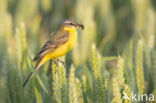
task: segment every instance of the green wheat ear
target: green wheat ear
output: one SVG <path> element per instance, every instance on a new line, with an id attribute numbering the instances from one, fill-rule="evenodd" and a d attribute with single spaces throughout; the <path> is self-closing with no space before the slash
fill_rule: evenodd
<path id="1" fill-rule="evenodd" d="M 95 44 L 93 44 L 92 47 L 92 63 L 93 67 L 94 75 L 96 79 L 98 78 L 102 78 L 100 76 L 100 66 L 101 62 L 100 64 L 101 58 L 101 57 L 97 50 L 95 46 Z"/>
<path id="2" fill-rule="evenodd" d="M 68 94 L 67 96 L 68 92 L 67 89 L 68 91 L 67 87 L 67 83 L 66 72 L 65 64 L 62 64 L 60 61 L 58 64 L 59 80 L 60 82 L 61 93 L 62 103 L 66 103 L 68 101 L 67 97 L 68 99 Z M 65 62 L 65 57 L 61 57 L 63 58 L 59 58 L 64 62 Z"/>
<path id="3" fill-rule="evenodd" d="M 78 97 L 78 103 L 84 103 L 82 91 L 82 87 L 80 82 L 78 78 L 76 78 L 75 81 L 76 86 L 77 90 L 78 95 L 77 93 Z"/>
<path id="4" fill-rule="evenodd" d="M 86 92 L 86 76 L 84 74 L 81 79 L 82 79 L 82 88 L 83 92 Z"/>
<path id="5" fill-rule="evenodd" d="M 19 69 L 21 67 L 22 55 L 22 47 L 21 38 L 20 31 L 17 27 L 16 30 L 16 35 L 15 33 L 16 44 L 16 49 L 17 59 L 17 63 Z"/>
<path id="6" fill-rule="evenodd" d="M 126 96 L 131 97 L 131 94 L 132 92 L 129 86 L 130 85 L 125 84 L 124 87 L 124 92 L 128 95 Z M 132 103 L 130 100 L 126 99 L 124 99 L 124 103 Z"/>
<path id="7" fill-rule="evenodd" d="M 74 71 L 75 73 L 75 68 L 72 66 L 71 65 L 70 72 L 69 85 L 69 103 L 78 103 L 78 97 L 75 83 L 75 76 Z"/>
<path id="8" fill-rule="evenodd" d="M 92 46 L 92 66 L 95 79 L 95 83 L 94 81 L 95 85 L 94 83 L 94 89 L 93 87 L 95 97 L 94 97 L 98 103 L 102 103 L 106 101 L 106 86 L 105 81 L 106 81 L 103 75 L 102 76 L 100 72 L 101 62 L 101 56 L 97 50 L 94 44 Z"/>
<path id="9" fill-rule="evenodd" d="M 118 81 L 119 79 L 118 83 L 120 87 L 124 86 L 124 81 L 125 81 L 124 77 L 124 73 L 125 61 L 123 60 L 124 59 L 119 56 L 118 58 L 117 67 L 117 72 L 118 76 L 117 74 L 118 78 Z"/>
<path id="10" fill-rule="evenodd" d="M 147 17 L 147 22 L 148 22 L 146 26 L 145 36 L 147 43 L 147 45 L 149 49 L 149 51 L 154 48 L 155 43 L 154 45 L 155 39 L 155 27 L 156 21 L 155 16 L 156 18 L 155 11 L 154 9 L 150 7 L 147 12 L 148 18 Z"/>
<path id="11" fill-rule="evenodd" d="M 60 91 L 61 85 L 59 77 L 59 68 L 58 70 L 59 66 L 58 68 L 57 66 L 53 61 L 52 67 L 53 71 L 52 69 L 52 74 L 53 84 L 54 96 L 55 100 L 59 103 L 63 103 L 61 101 L 61 89 Z"/>
<path id="12" fill-rule="evenodd" d="M 113 94 L 114 98 L 112 99 L 111 103 L 122 103 L 120 91 L 120 89 L 117 78 L 115 77 L 117 76 L 114 76 L 112 82 L 113 80 L 112 84 L 113 90 Z"/>
<path id="13" fill-rule="evenodd" d="M 73 64 L 70 69 L 69 85 L 69 103 L 84 103 L 83 98 L 82 89 L 79 79 L 75 77 L 75 72 L 74 74 L 75 71 L 75 67 L 74 69 Z"/>
<path id="14" fill-rule="evenodd" d="M 26 68 L 25 65 L 26 67 L 25 63 L 26 64 L 25 58 L 26 60 L 26 49 L 27 45 L 26 40 L 26 32 L 25 28 L 24 23 L 21 23 L 20 27 L 16 29 L 16 33 L 15 37 L 16 41 L 16 47 L 17 53 L 16 51 L 17 57 L 17 62 L 18 68 L 21 68 L 21 66 L 24 70 Z M 24 61 L 25 61 L 25 62 L 22 62 Z M 25 67 L 22 67 L 23 66 Z"/>
<path id="15" fill-rule="evenodd" d="M 67 92 L 67 86 L 66 71 L 64 66 L 66 65 L 64 65 L 60 62 L 57 62 L 57 64 L 53 63 L 52 67 L 53 71 L 52 69 L 53 78 L 52 76 L 53 81 L 53 85 L 54 95 L 55 100 L 59 103 L 63 103 L 67 102 L 67 95 L 68 97 Z M 60 59 L 63 60 L 64 63 L 64 58 L 62 58 Z"/>
<path id="16" fill-rule="evenodd" d="M 144 76 L 143 61 L 143 41 L 141 40 L 139 40 L 137 46 L 137 51 L 136 66 L 136 73 L 137 85 L 139 93 L 142 93 L 140 94 L 144 93 Z"/>

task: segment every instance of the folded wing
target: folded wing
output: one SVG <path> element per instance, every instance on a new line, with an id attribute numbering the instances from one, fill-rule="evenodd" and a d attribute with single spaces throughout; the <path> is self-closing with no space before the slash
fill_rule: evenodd
<path id="1" fill-rule="evenodd" d="M 50 52 L 51 52 L 62 45 L 68 41 L 69 36 L 69 32 L 67 31 L 62 31 L 64 32 L 59 32 L 55 34 L 55 35 L 52 39 L 45 43 L 45 44 L 40 51 L 35 57 L 33 60 L 35 61 L 43 57 Z"/>

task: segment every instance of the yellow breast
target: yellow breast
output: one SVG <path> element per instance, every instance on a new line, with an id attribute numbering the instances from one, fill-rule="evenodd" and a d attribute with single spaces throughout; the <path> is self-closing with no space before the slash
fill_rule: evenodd
<path id="1" fill-rule="evenodd" d="M 76 29 L 67 29 L 65 27 L 65 31 L 66 30 L 69 32 L 69 37 L 67 42 L 59 47 L 53 51 L 47 54 L 46 57 L 47 59 L 56 58 L 63 56 L 69 52 L 73 47 L 75 43 L 77 38 L 77 34 Z"/>

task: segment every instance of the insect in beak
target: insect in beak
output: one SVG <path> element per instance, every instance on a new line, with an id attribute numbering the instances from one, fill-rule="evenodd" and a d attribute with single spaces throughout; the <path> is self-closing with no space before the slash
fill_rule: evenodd
<path id="1" fill-rule="evenodd" d="M 84 29 L 84 25 L 82 24 L 77 24 L 76 27 L 81 28 L 83 31 Z"/>

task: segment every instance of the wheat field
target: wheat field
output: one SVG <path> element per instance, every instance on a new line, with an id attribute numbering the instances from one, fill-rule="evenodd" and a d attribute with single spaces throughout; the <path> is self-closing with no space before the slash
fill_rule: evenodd
<path id="1" fill-rule="evenodd" d="M 156 4 L 155 0 L 0 0 L 0 103 L 156 103 L 156 41 Z M 72 50 L 65 56 L 60 58 L 60 60 L 64 61 L 65 65 L 59 62 L 56 64 L 51 60 L 43 65 L 37 73 L 34 69 L 35 64 L 32 60 L 39 51 L 40 49 L 48 39 L 57 29 L 58 25 L 67 18 L 72 18 L 85 25 L 85 30 L 83 31 L 78 30 L 78 39 L 76 44 Z M 28 74 L 33 71 L 34 73 L 33 77 L 28 83 L 25 88 L 21 87 Z M 129 98 L 123 98 L 126 94 Z M 134 98 L 131 96 L 136 95 Z"/>

